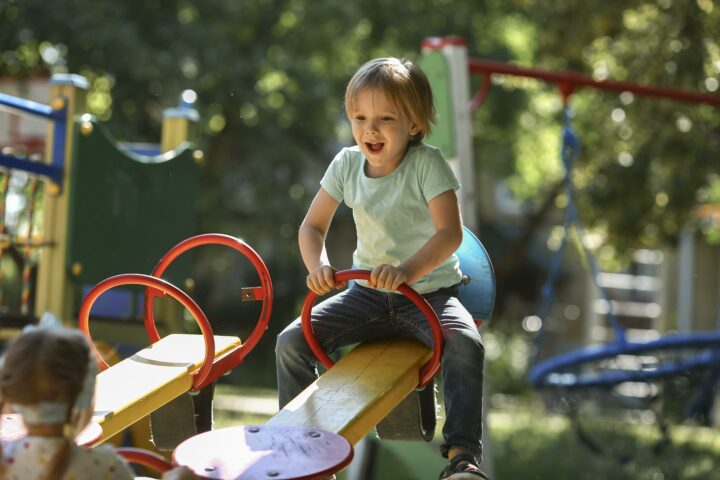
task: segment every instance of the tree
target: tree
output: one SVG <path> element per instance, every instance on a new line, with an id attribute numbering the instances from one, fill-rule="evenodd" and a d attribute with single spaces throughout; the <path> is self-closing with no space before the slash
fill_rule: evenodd
<path id="1" fill-rule="evenodd" d="M 384 54 L 417 58 L 423 37 L 455 34 L 468 39 L 470 55 L 552 70 L 567 69 L 608 78 L 713 92 L 718 89 L 720 10 L 709 0 L 693 2 L 641 1 L 456 0 L 364 0 L 350 3 L 331 0 L 207 0 L 55 1 L 51 10 L 43 0 L 5 0 L 1 5 L 0 74 L 20 77 L 62 69 L 86 75 L 91 83 L 89 106 L 121 140 L 157 140 L 162 109 L 174 104 L 184 88 L 196 90 L 202 121 L 198 142 L 206 153 L 205 188 L 199 203 L 203 230 L 239 235 L 256 248 L 269 265 L 277 292 L 269 338 L 297 314 L 306 276 L 296 248 L 296 229 L 337 146 L 351 142 L 341 102 L 345 83 L 359 63 Z M 575 176 L 581 216 L 617 250 L 672 240 L 717 170 L 718 114 L 710 108 L 580 90 L 573 97 L 576 128 L 584 145 Z M 551 86 L 506 80 L 492 90 L 485 104 L 475 115 L 478 166 L 506 179 L 517 199 L 527 203 L 529 219 L 547 200 L 562 173 L 557 152 L 561 102 Z M 198 294 L 213 322 L 231 323 L 237 312 L 237 286 L 246 283 L 230 252 L 204 252 L 198 265 Z M 338 264 L 347 266 L 353 235 L 347 211 L 341 210 L 332 234 Z M 272 355 L 272 338 L 263 340 L 266 359 Z"/>

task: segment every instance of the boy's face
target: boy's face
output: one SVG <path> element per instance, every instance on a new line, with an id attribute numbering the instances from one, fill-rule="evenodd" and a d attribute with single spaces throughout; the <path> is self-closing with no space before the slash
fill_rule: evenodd
<path id="1" fill-rule="evenodd" d="M 354 102 L 352 110 L 348 112 L 354 138 L 367 160 L 365 172 L 368 177 L 375 178 L 384 176 L 395 170 L 405 156 L 411 136 L 418 134 L 418 129 L 403 111 L 390 102 L 382 89 L 376 88 L 365 88 L 359 92 Z"/>

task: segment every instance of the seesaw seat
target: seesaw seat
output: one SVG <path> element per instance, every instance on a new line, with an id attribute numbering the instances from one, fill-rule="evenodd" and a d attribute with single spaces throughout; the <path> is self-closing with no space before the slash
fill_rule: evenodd
<path id="1" fill-rule="evenodd" d="M 273 426 L 296 425 L 310 426 L 341 435 L 353 444 L 357 443 L 408 395 L 418 386 L 421 368 L 431 359 L 432 351 L 419 342 L 408 338 L 393 338 L 387 340 L 368 342 L 357 346 L 266 423 Z"/>
<path id="2" fill-rule="evenodd" d="M 187 392 L 193 388 L 193 374 L 202 364 L 205 354 L 205 343 L 202 335 L 180 334 L 171 334 L 128 358 L 99 373 L 96 380 L 96 401 L 93 419 L 102 427 L 103 433 L 98 443 L 104 441 L 138 421 L 172 400 Z M 242 342 L 238 337 L 228 336 L 214 336 L 216 360 L 239 346 Z"/>

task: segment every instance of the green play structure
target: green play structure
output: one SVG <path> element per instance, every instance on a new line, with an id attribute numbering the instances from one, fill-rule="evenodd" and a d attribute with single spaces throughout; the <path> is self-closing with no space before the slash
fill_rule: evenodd
<path id="1" fill-rule="evenodd" d="M 121 148 L 93 118 L 84 117 L 75 133 L 75 159 L 72 170 L 74 185 L 70 201 L 67 258 L 67 264 L 70 268 L 69 279 L 76 291 L 82 291 L 108 277 L 128 271 L 150 273 L 161 256 L 173 245 L 197 232 L 196 200 L 198 192 L 199 166 L 189 145 L 185 143 L 163 154 L 151 157 L 138 155 L 127 149 Z M 168 280 L 181 286 L 190 275 L 188 258 L 182 258 L 168 273 Z M 122 309 L 122 304 L 116 305 L 120 292 L 116 292 L 105 304 L 112 315 L 114 307 Z M 134 301 L 127 306 L 124 316 L 141 316 Z"/>
<path id="2" fill-rule="evenodd" d="M 69 324 L 74 324 L 81 299 L 88 289 L 105 278 L 130 271 L 149 274 L 162 255 L 175 244 L 197 232 L 196 200 L 198 195 L 202 154 L 187 141 L 198 113 L 187 103 L 164 113 L 162 144 L 140 153 L 115 141 L 97 120 L 84 112 L 84 99 L 87 82 L 77 75 L 59 75 L 51 79 L 51 105 L 44 105 L 3 94 L 0 103 L 9 111 L 49 119 L 45 158 L 52 161 L 37 162 L 4 154 L 0 159 L 0 180 L 11 182 L 14 175 L 28 175 L 43 182 L 40 197 L 26 203 L 42 210 L 42 239 L 25 239 L 6 228 L 0 261 L 12 251 L 34 253 L 22 256 L 24 262 L 34 261 L 33 298 L 27 300 L 35 309 L 22 313 L 17 311 L 17 299 L 7 298 L 0 307 L 0 326 L 5 337 L 23 323 L 32 323 L 47 311 Z M 116 322 L 141 317 L 142 293 L 118 290 L 107 293 L 97 305 L 94 315 Z M 180 259 L 166 275 L 171 282 L 184 286 L 191 274 L 190 257 Z M 26 287 L 19 284 L 28 281 L 20 272 L 29 265 L 18 265 L 15 275 L 5 267 L 6 292 L 15 293 Z M 158 318 L 162 324 L 162 311 L 180 315 L 179 309 L 162 309 Z"/>

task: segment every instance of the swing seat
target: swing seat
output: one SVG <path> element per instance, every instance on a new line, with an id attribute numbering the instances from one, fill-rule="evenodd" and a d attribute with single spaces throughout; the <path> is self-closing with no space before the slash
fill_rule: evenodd
<path id="1" fill-rule="evenodd" d="M 717 367 L 720 357 L 720 332 L 697 332 L 691 333 L 668 335 L 652 341 L 640 342 L 618 341 L 606 344 L 594 345 L 549 358 L 533 367 L 529 374 L 530 383 L 536 388 L 561 388 L 566 390 L 602 387 L 612 387 L 624 382 L 650 382 L 660 379 L 684 374 L 696 370 Z M 621 368 L 616 360 L 621 356 L 639 358 L 647 357 L 653 361 L 645 365 L 638 364 L 632 368 Z"/>

